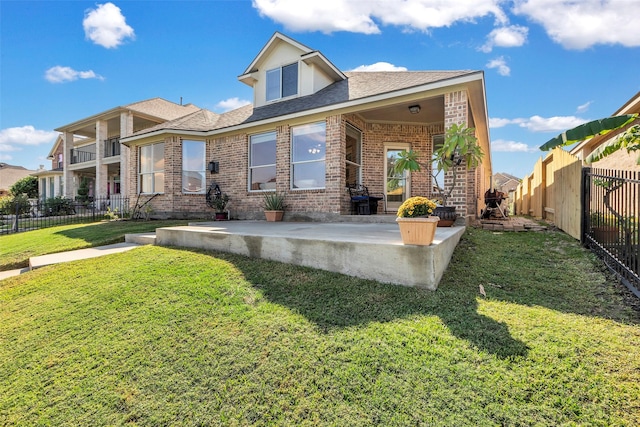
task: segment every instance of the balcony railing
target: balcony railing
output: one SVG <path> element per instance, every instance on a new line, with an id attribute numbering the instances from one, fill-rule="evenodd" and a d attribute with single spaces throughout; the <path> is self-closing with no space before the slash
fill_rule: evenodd
<path id="1" fill-rule="evenodd" d="M 104 157 L 112 157 L 120 155 L 120 137 L 116 137 L 112 138 L 104 140 L 104 146 L 105 150 L 104 153 Z"/>
<path id="2" fill-rule="evenodd" d="M 80 163 L 96 160 L 96 156 L 95 152 L 77 149 L 71 149 L 71 164 L 75 164 Z"/>

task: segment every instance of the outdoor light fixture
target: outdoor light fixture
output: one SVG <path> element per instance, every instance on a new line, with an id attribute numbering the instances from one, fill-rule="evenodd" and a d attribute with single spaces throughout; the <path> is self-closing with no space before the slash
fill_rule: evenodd
<path id="1" fill-rule="evenodd" d="M 420 105 L 416 105 L 418 104 L 410 106 L 408 108 L 411 114 L 417 114 L 419 113 L 421 109 Z"/>
<path id="2" fill-rule="evenodd" d="M 211 161 L 208 164 L 208 170 L 209 170 L 211 174 L 215 174 L 219 173 L 219 162 Z"/>

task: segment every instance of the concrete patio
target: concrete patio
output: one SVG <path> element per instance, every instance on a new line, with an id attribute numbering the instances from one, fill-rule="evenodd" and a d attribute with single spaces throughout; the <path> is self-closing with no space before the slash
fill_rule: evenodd
<path id="1" fill-rule="evenodd" d="M 316 268 L 387 283 L 435 290 L 466 227 L 438 227 L 434 242 L 429 246 L 403 245 L 397 223 L 344 223 L 240 221 L 223 221 L 206 223 L 195 223 L 188 226 L 162 228 L 156 229 L 155 244 L 162 246 L 177 246 L 221 251 Z M 133 243 L 150 243 L 149 236 L 127 235 L 126 241 Z"/>

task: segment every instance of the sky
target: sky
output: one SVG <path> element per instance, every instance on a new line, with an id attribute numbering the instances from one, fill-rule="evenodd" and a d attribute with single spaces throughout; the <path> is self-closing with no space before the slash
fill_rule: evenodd
<path id="1" fill-rule="evenodd" d="M 0 1 L 0 162 L 36 169 L 42 164 L 51 168 L 47 157 L 57 135 L 54 129 L 112 108 L 158 97 L 177 103 L 191 103 L 221 114 L 252 101 L 251 88 L 237 80 L 276 30 L 323 54 L 342 71 L 433 70 L 484 70 L 493 170 L 521 178 L 532 172 L 536 160 L 547 155 L 537 147 L 561 132 L 586 121 L 609 116 L 640 91 L 640 28 L 636 19 L 640 14 L 640 0 L 335 0 L 83 1 Z"/>

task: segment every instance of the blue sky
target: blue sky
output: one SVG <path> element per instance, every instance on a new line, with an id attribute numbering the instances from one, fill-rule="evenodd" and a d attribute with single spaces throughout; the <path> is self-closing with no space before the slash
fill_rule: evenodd
<path id="1" fill-rule="evenodd" d="M 0 1 L 0 161 L 35 169 L 41 164 L 51 167 L 46 157 L 57 135 L 52 129 L 112 108 L 155 97 L 196 105 L 220 113 L 251 101 L 251 88 L 236 80 L 276 30 L 322 53 L 343 71 L 359 69 L 456 70 L 465 69 L 484 70 L 485 76 L 494 172 L 503 172 L 522 177 L 530 173 L 536 160 L 545 154 L 537 148 L 559 133 L 585 121 L 609 116 L 640 90 L 640 27 L 635 20 L 640 14 L 640 0 L 344 0 L 112 1 Z"/>

